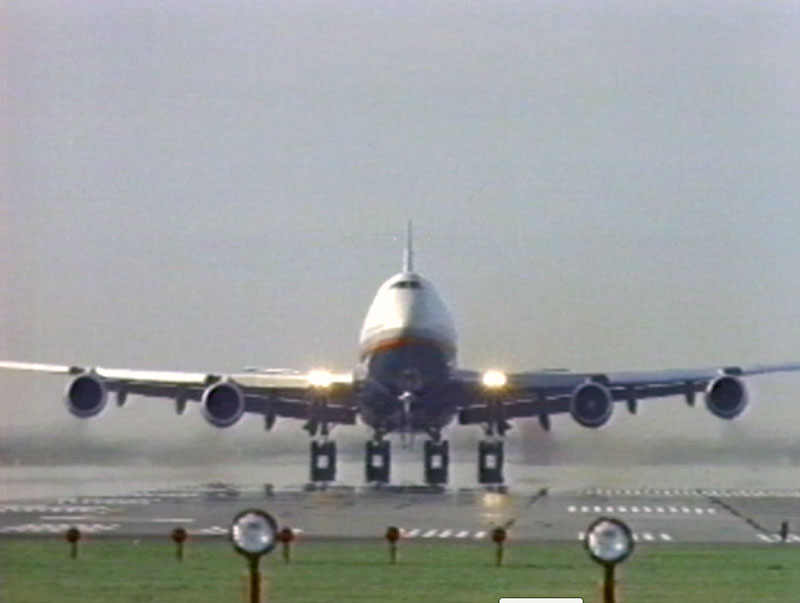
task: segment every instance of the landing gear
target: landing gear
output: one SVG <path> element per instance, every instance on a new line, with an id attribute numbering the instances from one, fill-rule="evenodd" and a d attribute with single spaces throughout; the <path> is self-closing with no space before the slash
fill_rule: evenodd
<path id="1" fill-rule="evenodd" d="M 504 441 L 500 440 L 483 440 L 479 442 L 478 459 L 478 480 L 481 485 L 492 486 L 499 486 L 503 484 Z"/>
<path id="2" fill-rule="evenodd" d="M 447 440 L 441 441 L 429 440 L 424 443 L 424 458 L 425 480 L 426 484 L 431 485 L 441 485 L 446 484 L 448 480 L 449 462 L 449 444 Z"/>
<path id="3" fill-rule="evenodd" d="M 365 479 L 367 483 L 384 484 L 388 484 L 390 479 L 391 457 L 390 441 L 379 439 L 381 440 L 370 440 L 366 442 L 365 468 Z"/>
<path id="4" fill-rule="evenodd" d="M 335 480 L 336 470 L 336 445 L 334 441 L 326 440 L 311 440 L 310 469 L 310 480 L 312 484 L 320 484 L 324 487 L 326 484 Z"/>

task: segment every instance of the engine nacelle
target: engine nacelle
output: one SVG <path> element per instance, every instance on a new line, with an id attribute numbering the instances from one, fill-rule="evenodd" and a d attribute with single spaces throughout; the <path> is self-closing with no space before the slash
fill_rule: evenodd
<path id="1" fill-rule="evenodd" d="M 748 394 L 746 386 L 742 380 L 734 376 L 724 375 L 715 379 L 708 384 L 705 394 L 705 402 L 708 409 L 714 416 L 724 419 L 733 419 L 739 416 L 747 406 L 748 400 Z"/>
<path id="2" fill-rule="evenodd" d="M 580 385 L 575 389 L 570 400 L 569 410 L 573 419 L 582 426 L 590 428 L 597 428 L 607 423 L 613 412 L 613 402 L 610 391 L 603 385 L 593 382 L 588 382 Z"/>
<path id="3" fill-rule="evenodd" d="M 223 381 L 207 387 L 202 396 L 202 413 L 206 421 L 215 426 L 221 428 L 230 427 L 239 421 L 244 414 L 245 406 L 245 398 L 240 388 L 232 382 Z"/>
<path id="4" fill-rule="evenodd" d="M 68 384 L 65 394 L 65 403 L 70 413 L 79 418 L 90 418 L 99 414 L 104 410 L 107 400 L 107 390 L 102 380 L 95 376 L 87 373 L 78 376 Z"/>

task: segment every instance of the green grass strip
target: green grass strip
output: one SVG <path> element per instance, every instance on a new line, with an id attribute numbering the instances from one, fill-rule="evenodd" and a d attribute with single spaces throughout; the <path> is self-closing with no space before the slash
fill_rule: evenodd
<path id="1" fill-rule="evenodd" d="M 263 600 L 274 603 L 367 602 L 496 603 L 500 596 L 533 597 L 583 597 L 586 603 L 600 601 L 600 567 L 590 561 L 579 543 L 508 543 L 505 566 L 494 568 L 494 551 L 491 542 L 477 543 L 402 541 L 398 565 L 391 566 L 385 541 L 298 542 L 290 564 L 284 564 L 278 549 L 262 561 L 266 595 Z M 67 544 L 61 540 L 0 539 L 0 600 L 5 603 L 194 602 L 241 602 L 246 600 L 245 564 L 226 541 L 189 541 L 184 563 L 176 562 L 173 544 L 165 537 L 164 541 L 92 540 L 82 543 L 78 561 L 71 561 Z M 640 546 L 619 571 L 618 601 L 630 603 L 663 603 L 686 602 L 709 603 L 800 602 L 800 547 L 789 545 L 668 545 Z"/>

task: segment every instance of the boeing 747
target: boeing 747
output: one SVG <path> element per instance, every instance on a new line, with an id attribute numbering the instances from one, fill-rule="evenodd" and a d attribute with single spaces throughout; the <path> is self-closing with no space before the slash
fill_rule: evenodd
<path id="1" fill-rule="evenodd" d="M 199 403 L 204 420 L 217 428 L 233 427 L 247 412 L 262 416 L 267 430 L 272 429 L 278 417 L 300 420 L 311 438 L 310 479 L 317 484 L 336 480 L 336 447 L 330 433 L 335 424 L 354 425 L 358 419 L 372 429 L 373 437 L 366 443 L 365 472 L 367 483 L 388 483 L 390 479 L 390 444 L 388 434 L 424 434 L 425 482 L 444 485 L 448 478 L 449 448 L 442 435 L 444 428 L 453 423 L 482 426 L 486 437 L 479 443 L 478 481 L 486 486 L 503 483 L 503 437 L 514 418 L 533 417 L 548 431 L 552 415 L 569 414 L 579 425 L 595 429 L 607 424 L 618 401 L 634 414 L 640 401 L 682 395 L 691 407 L 701 394 L 710 413 L 726 421 L 738 417 L 749 403 L 744 377 L 766 373 L 800 370 L 799 363 L 606 373 L 555 371 L 506 372 L 465 370 L 456 366 L 457 339 L 454 321 L 432 282 L 414 270 L 410 225 L 402 271 L 385 281 L 378 290 L 367 313 L 360 336 L 357 367 L 350 373 L 251 369 L 236 373 L 175 372 L 1 361 L 0 368 L 70 375 L 65 395 L 67 410 L 81 420 L 101 414 L 111 394 L 119 407 L 132 395 L 172 400 L 178 414 L 183 414 L 189 403 Z"/>

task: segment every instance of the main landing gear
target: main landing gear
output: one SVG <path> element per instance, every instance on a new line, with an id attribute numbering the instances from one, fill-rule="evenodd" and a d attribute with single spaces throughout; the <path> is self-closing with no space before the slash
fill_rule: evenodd
<path id="1" fill-rule="evenodd" d="M 311 440 L 310 470 L 310 480 L 312 484 L 320 484 L 323 488 L 326 484 L 335 480 L 336 472 L 336 445 L 334 441 L 325 439 L 327 440 Z"/>
<path id="2" fill-rule="evenodd" d="M 479 441 L 477 476 L 479 485 L 492 489 L 501 489 L 504 482 L 503 466 L 504 462 L 504 441 L 498 437 Z M 310 447 L 310 481 L 312 486 L 323 489 L 336 479 L 337 459 L 336 442 L 325 438 L 312 440 Z M 391 475 L 391 442 L 382 438 L 366 441 L 365 452 L 365 482 L 379 486 L 389 484 Z M 424 442 L 424 482 L 430 486 L 445 486 L 449 478 L 449 444 L 447 440 L 431 439 Z"/>

